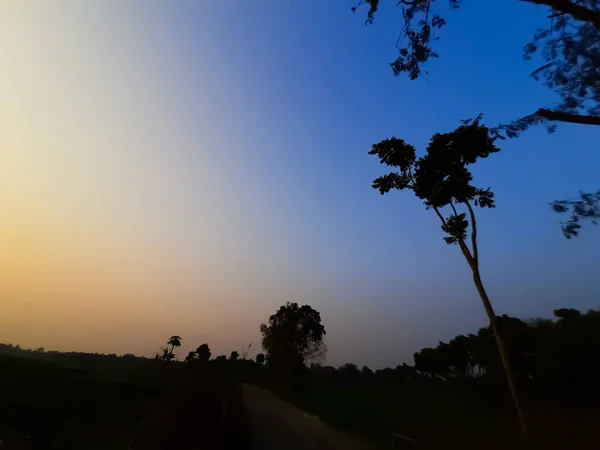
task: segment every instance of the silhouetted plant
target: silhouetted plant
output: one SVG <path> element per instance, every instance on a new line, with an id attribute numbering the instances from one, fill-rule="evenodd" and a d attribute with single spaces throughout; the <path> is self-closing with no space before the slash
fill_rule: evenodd
<path id="1" fill-rule="evenodd" d="M 296 377 L 302 375 L 305 362 L 323 356 L 327 350 L 323 341 L 325 336 L 325 328 L 321 323 L 321 314 L 308 305 L 299 306 L 295 303 L 288 302 L 269 318 L 269 322 L 260 326 L 260 331 L 262 335 L 262 346 L 265 352 L 269 367 L 282 377 Z"/>
<path id="2" fill-rule="evenodd" d="M 263 366 L 265 362 L 265 355 L 262 353 L 258 353 L 256 357 L 256 363 L 259 365 Z"/>
<path id="3" fill-rule="evenodd" d="M 600 189 L 595 193 L 588 193 L 580 192 L 580 198 L 575 200 L 569 200 L 555 201 L 550 204 L 554 212 L 563 213 L 571 212 L 571 217 L 566 221 L 560 223 L 564 234 L 567 239 L 577 236 L 581 226 L 580 222 L 583 220 L 589 220 L 592 224 L 597 225 L 600 218 Z"/>
<path id="4" fill-rule="evenodd" d="M 198 360 L 201 362 L 206 363 L 210 360 L 211 354 L 208 344 L 205 343 L 201 345 L 196 349 L 196 352 L 198 356 Z"/>
<path id="5" fill-rule="evenodd" d="M 176 335 L 169 338 L 168 345 L 172 345 L 171 352 L 173 352 L 175 347 L 180 347 L 181 345 L 182 338 L 179 336 Z"/>
<path id="6" fill-rule="evenodd" d="M 186 364 L 187 363 L 190 363 L 198 360 L 198 354 L 194 351 L 190 351 L 185 359 Z"/>
<path id="7" fill-rule="evenodd" d="M 181 346 L 182 337 L 175 335 L 170 337 L 165 348 L 161 348 L 161 355 L 156 355 L 155 359 L 166 361 L 172 361 L 175 357 L 174 352 L 174 348 Z M 169 350 L 169 345 L 171 347 Z"/>
<path id="8" fill-rule="evenodd" d="M 239 356 L 239 353 L 236 351 L 232 351 L 230 355 L 229 360 L 234 361 L 238 360 Z"/>
<path id="9" fill-rule="evenodd" d="M 490 135 L 488 128 L 480 124 L 481 116 L 473 120 L 465 120 L 462 125 L 452 132 L 433 135 L 427 147 L 425 156 L 417 158 L 415 148 L 401 139 L 393 137 L 373 145 L 369 154 L 377 156 L 381 163 L 394 168 L 395 170 L 374 180 L 373 185 L 382 195 L 392 190 L 411 190 L 417 198 L 422 200 L 427 210 L 433 210 L 441 223 L 441 229 L 446 235 L 443 239 L 449 244 L 457 244 L 472 271 L 474 283 L 481 299 L 495 337 L 513 399 L 524 431 L 526 431 L 526 423 L 509 356 L 496 316 L 482 281 L 479 266 L 479 255 L 477 237 L 477 225 L 474 208 L 495 208 L 493 191 L 475 187 L 472 183 L 472 176 L 467 167 L 477 161 L 499 151 Z M 470 228 L 470 249 L 467 243 Z M 463 207 L 466 212 L 459 212 L 458 207 Z M 445 216 L 443 209 L 450 210 Z"/>

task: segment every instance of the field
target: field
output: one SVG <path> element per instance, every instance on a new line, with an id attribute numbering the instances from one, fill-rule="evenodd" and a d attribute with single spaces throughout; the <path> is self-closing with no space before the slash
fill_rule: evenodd
<path id="1" fill-rule="evenodd" d="M 149 360 L 143 370 L 126 367 L 102 371 L 68 367 L 62 364 L 31 358 L 0 354 L 0 438 L 3 450 L 32 449 L 95 449 L 135 449 L 146 450 L 164 448 L 192 449 L 197 448 L 245 448 L 246 431 L 243 405 L 233 382 L 217 382 L 214 377 L 206 376 L 200 379 L 194 379 L 174 365 L 159 367 Z M 222 399 L 226 401 L 228 409 L 227 421 L 220 420 Z"/>
<path id="2" fill-rule="evenodd" d="M 442 383 L 415 381 L 406 381 L 394 385 L 382 386 L 341 386 L 325 385 L 308 389 L 296 403 L 307 411 L 318 416 L 326 423 L 357 437 L 369 439 L 377 448 L 391 448 L 392 432 L 413 439 L 419 444 L 418 448 L 435 449 L 515 449 L 520 448 L 558 449 L 571 448 L 575 449 L 598 448 L 599 417 L 571 411 L 562 411 L 545 407 L 529 406 L 531 435 L 529 442 L 525 442 L 521 436 L 515 413 L 509 402 L 498 401 L 494 394 L 487 395 L 463 386 L 450 386 Z M 395 448 L 413 448 L 399 438 Z"/>

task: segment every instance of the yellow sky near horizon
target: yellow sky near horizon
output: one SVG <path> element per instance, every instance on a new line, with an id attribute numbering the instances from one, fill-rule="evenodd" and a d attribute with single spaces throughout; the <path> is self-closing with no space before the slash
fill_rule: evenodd
<path id="1" fill-rule="evenodd" d="M 169 63 L 186 64 L 172 52 L 158 49 L 152 25 L 141 21 L 132 29 L 126 18 L 132 12 L 113 3 L 102 9 L 90 1 L 61 7 L 10 2 L 0 7 L 0 206 L 3 218 L 0 223 L 0 340 L 24 346 L 93 351 L 97 349 L 147 354 L 173 333 L 200 340 L 220 339 L 224 350 L 234 341 L 246 341 L 257 334 L 258 318 L 251 315 L 247 322 L 231 316 L 236 307 L 228 303 L 245 288 L 256 287 L 251 273 L 242 273 L 234 287 L 227 279 L 237 274 L 232 251 L 239 228 L 226 206 L 237 189 L 219 178 L 230 162 L 228 153 L 214 151 L 222 126 L 211 122 L 211 104 L 217 78 L 209 71 L 197 74 L 196 102 L 179 102 L 191 93 L 178 91 L 176 84 L 169 83 Z M 226 317 L 233 324 L 243 322 L 230 338 L 219 337 Z M 187 107 L 197 125 L 182 124 L 175 105 Z M 197 64 L 201 64 L 210 54 L 199 54 Z M 166 33 L 160 45 L 170 45 Z"/>

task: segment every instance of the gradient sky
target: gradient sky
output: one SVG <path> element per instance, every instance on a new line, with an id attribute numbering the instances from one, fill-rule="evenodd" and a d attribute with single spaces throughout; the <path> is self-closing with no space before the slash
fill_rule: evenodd
<path id="1" fill-rule="evenodd" d="M 237 350 L 254 340 L 253 355 L 259 348 L 259 325 L 285 301 L 307 303 L 320 311 L 327 330 L 328 362 L 335 365 L 349 361 L 378 367 L 411 361 L 412 352 L 485 325 L 486 318 L 461 253 L 443 242 L 436 217 L 408 194 L 381 196 L 369 186 L 384 169 L 368 152 L 372 143 L 395 134 L 423 149 L 432 133 L 453 130 L 461 120 L 483 111 L 486 124 L 505 122 L 556 102 L 553 94 L 528 76 L 535 65 L 521 61 L 522 46 L 544 20 L 544 10 L 519 2 L 506 2 L 504 9 L 489 11 L 485 2 L 470 2 L 450 16 L 438 48 L 441 58 L 428 66 L 430 75 L 416 82 L 394 77 L 387 63 L 394 59 L 399 11 L 385 1 L 373 27 L 363 26 L 365 10 L 353 16 L 350 1 L 140 1 L 101 0 L 43 1 L 3 0 L 0 13 L 0 340 L 28 347 L 153 355 L 168 336 L 179 333 L 185 340 L 179 356 L 207 341 L 214 355 Z M 537 128 L 517 140 L 501 143 L 502 150 L 476 168 L 476 179 L 496 192 L 498 208 L 480 213 L 480 242 L 483 277 L 498 313 L 527 317 L 549 316 L 555 307 L 591 308 L 600 306 L 600 230 L 585 226 L 579 239 L 566 241 L 547 202 L 599 187 L 598 129 L 562 124 L 553 136 Z"/>

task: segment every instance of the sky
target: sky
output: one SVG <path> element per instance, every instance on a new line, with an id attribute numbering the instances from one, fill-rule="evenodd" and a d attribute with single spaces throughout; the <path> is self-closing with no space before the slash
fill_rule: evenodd
<path id="1" fill-rule="evenodd" d="M 171 334 L 183 336 L 180 358 L 206 341 L 215 355 L 241 350 L 252 341 L 251 356 L 260 351 L 259 325 L 287 301 L 308 304 L 320 312 L 327 332 L 328 364 L 358 363 L 376 368 L 411 362 L 414 351 L 486 325 L 485 315 L 460 250 L 444 243 L 437 218 L 406 192 L 380 196 L 370 182 L 386 171 L 368 152 L 372 144 L 393 135 L 404 139 L 423 151 L 432 133 L 451 131 L 464 119 L 483 112 L 486 125 L 509 121 L 556 102 L 554 94 L 527 76 L 536 66 L 521 59 L 523 46 L 544 21 L 544 9 L 514 1 L 492 11 L 486 2 L 469 2 L 459 12 L 448 11 L 448 25 L 436 45 L 440 58 L 429 64 L 427 76 L 417 81 L 394 77 L 388 63 L 394 59 L 400 12 L 389 2 L 383 2 L 373 26 L 364 26 L 366 9 L 351 14 L 352 1 L 225 1 L 93 0 L 49 1 L 3 0 L 0 11 L 0 341 L 25 347 L 152 356 Z M 482 276 L 497 312 L 525 318 L 549 317 L 558 306 L 586 309 L 600 307 L 600 230 L 586 226 L 577 240 L 565 240 L 548 202 L 598 187 L 600 130 L 562 123 L 552 136 L 541 127 L 500 145 L 502 151 L 477 165 L 474 180 L 496 192 L 497 209 L 481 211 L 478 219 Z"/>

